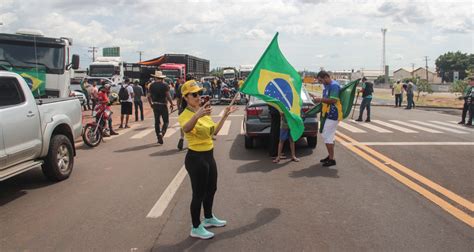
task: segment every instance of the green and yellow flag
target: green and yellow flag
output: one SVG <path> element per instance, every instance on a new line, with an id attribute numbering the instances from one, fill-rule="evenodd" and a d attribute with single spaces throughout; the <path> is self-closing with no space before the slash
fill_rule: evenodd
<path id="1" fill-rule="evenodd" d="M 46 73 L 44 69 L 30 69 L 16 68 L 12 68 L 11 71 L 16 73 L 23 77 L 27 83 L 31 90 L 35 98 L 36 97 L 40 97 L 46 94 Z"/>
<path id="2" fill-rule="evenodd" d="M 278 44 L 278 32 L 274 37 L 241 88 L 241 92 L 258 98 L 268 103 L 276 108 L 284 114 L 289 126 L 292 139 L 296 140 L 300 138 L 304 131 L 304 125 L 301 116 L 301 111 L 302 101 L 300 96 L 301 92 L 302 81 L 300 76 L 297 71 L 293 68 L 280 51 Z"/>
<path id="3" fill-rule="evenodd" d="M 360 81 L 360 79 L 357 79 L 347 84 L 343 87 L 341 88 L 339 96 L 342 107 L 342 111 L 343 117 L 344 119 L 348 117 L 350 114 L 353 105 L 356 92 L 356 88 Z M 315 106 L 315 107 L 305 113 L 308 115 L 313 115 L 317 113 L 322 112 L 322 104 L 320 103 Z M 320 120 L 321 121 L 320 132 L 322 132 L 325 119 L 325 115 L 321 115 Z"/>

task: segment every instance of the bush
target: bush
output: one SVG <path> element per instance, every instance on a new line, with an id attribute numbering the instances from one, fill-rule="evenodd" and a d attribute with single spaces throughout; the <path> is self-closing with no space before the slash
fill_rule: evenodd
<path id="1" fill-rule="evenodd" d="M 468 82 L 464 80 L 458 80 L 454 82 L 453 82 L 450 87 L 450 92 L 455 94 L 459 96 L 462 96 L 464 91 L 466 88 L 468 84 Z"/>

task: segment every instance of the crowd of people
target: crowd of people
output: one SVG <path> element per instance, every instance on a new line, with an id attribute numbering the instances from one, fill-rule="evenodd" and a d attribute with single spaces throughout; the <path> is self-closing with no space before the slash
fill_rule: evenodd
<path id="1" fill-rule="evenodd" d="M 406 95 L 407 103 L 405 109 L 410 109 L 415 108 L 414 95 L 415 90 L 416 92 L 416 87 L 414 83 L 410 81 L 407 81 L 403 83 L 401 80 L 397 80 L 397 81 L 392 87 L 392 96 L 395 96 L 395 107 L 401 107 L 402 105 L 404 94 Z"/>

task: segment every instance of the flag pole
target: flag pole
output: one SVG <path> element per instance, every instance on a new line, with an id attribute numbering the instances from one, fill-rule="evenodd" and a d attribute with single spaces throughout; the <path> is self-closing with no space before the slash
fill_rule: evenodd
<path id="1" fill-rule="evenodd" d="M 360 92 L 357 92 L 356 98 L 353 105 L 353 109 L 351 117 L 352 120 L 354 115 L 355 109 L 359 95 Z"/>

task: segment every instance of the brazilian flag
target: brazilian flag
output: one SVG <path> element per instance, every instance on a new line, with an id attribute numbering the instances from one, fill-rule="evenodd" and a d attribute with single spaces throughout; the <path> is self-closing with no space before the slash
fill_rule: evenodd
<path id="1" fill-rule="evenodd" d="M 345 86 L 341 88 L 339 96 L 340 101 L 342 106 L 342 110 L 343 118 L 347 118 L 350 114 L 353 105 L 356 92 L 357 85 L 359 84 L 360 80 L 361 79 L 357 79 L 345 85 Z M 318 113 L 322 111 L 322 103 L 320 103 L 310 110 L 306 112 L 306 115 L 313 115 Z M 319 128 L 321 133 L 322 132 L 324 124 L 325 119 L 325 115 L 321 115 L 321 124 Z"/>
<path id="2" fill-rule="evenodd" d="M 16 68 L 12 68 L 11 71 L 16 73 L 23 77 L 26 82 L 30 88 L 35 98 L 37 98 L 42 96 L 46 94 L 46 74 L 45 69 L 39 68 L 41 69 L 30 69 Z"/>
<path id="3" fill-rule="evenodd" d="M 276 108 L 281 112 L 283 112 L 289 126 L 292 139 L 296 140 L 300 138 L 304 131 L 304 125 L 301 116 L 301 111 L 302 101 L 300 96 L 302 83 L 301 77 L 285 58 L 281 52 L 278 45 L 278 34 L 277 32 L 269 45 L 246 80 L 241 88 L 241 92 L 258 98 L 268 103 Z"/>

